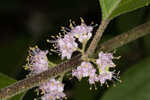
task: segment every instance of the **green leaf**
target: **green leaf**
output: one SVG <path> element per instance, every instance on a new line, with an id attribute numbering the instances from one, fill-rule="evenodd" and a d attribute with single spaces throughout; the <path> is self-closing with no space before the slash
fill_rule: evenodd
<path id="1" fill-rule="evenodd" d="M 15 82 L 17 81 L 1 73 L 0 74 L 0 89 L 5 87 Z M 13 97 L 10 99 L 8 100 L 22 100 L 19 98 L 22 98 L 23 93 L 18 95 L 17 95 Z"/>
<path id="2" fill-rule="evenodd" d="M 99 0 L 100 2 L 100 3 L 102 10 L 103 19 L 107 19 L 107 18 L 111 19 L 115 17 L 124 13 L 126 13 L 137 9 L 142 7 L 147 6 L 150 4 L 150 0 Z"/>
<path id="3" fill-rule="evenodd" d="M 103 19 L 107 19 L 118 5 L 119 4 L 121 0 L 99 0 L 100 2 L 100 3 L 102 10 L 102 17 Z"/>
<path id="4" fill-rule="evenodd" d="M 121 78 L 123 82 L 118 85 L 115 87 L 111 87 L 104 95 L 101 100 L 150 100 L 150 74 L 149 76 L 150 68 L 150 58 L 147 58 L 143 60 L 137 64 L 128 69 L 121 77 Z"/>

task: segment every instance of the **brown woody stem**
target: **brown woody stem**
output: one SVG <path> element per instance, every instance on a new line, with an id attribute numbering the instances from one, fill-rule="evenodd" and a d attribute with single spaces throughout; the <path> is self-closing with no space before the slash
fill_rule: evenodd
<path id="1" fill-rule="evenodd" d="M 73 69 L 75 66 L 76 65 L 80 64 L 81 60 L 80 59 L 81 55 L 79 55 L 70 60 L 66 62 L 61 63 L 63 64 L 58 64 L 57 66 L 49 69 L 41 73 L 31 77 L 27 78 L 23 80 L 21 80 L 7 87 L 0 90 L 0 100 L 4 100 L 9 98 L 15 95 L 25 91 L 29 89 L 34 87 L 39 86 L 40 83 L 48 81 L 48 79 L 49 79 L 69 70 Z"/>
<path id="2" fill-rule="evenodd" d="M 104 31 L 108 24 L 109 24 L 110 20 L 102 20 L 101 24 L 98 29 L 95 35 L 94 36 L 94 37 L 91 43 L 90 42 L 90 47 L 89 45 L 88 49 L 86 53 L 88 56 L 92 56 L 92 55 L 94 52 L 97 46 L 97 45 L 101 38 Z"/>
<path id="3" fill-rule="evenodd" d="M 144 36 L 148 34 L 150 34 L 150 21 L 146 23 L 138 26 L 134 28 L 129 31 L 119 35 L 105 42 L 100 45 L 101 48 L 98 50 L 96 51 L 98 52 L 102 50 L 105 51 L 112 51 L 114 49 L 121 47 L 121 46 L 130 42 Z"/>

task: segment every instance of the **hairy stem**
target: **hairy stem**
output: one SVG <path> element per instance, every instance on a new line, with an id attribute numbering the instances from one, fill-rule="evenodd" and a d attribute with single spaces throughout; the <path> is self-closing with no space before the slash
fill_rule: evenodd
<path id="1" fill-rule="evenodd" d="M 96 51 L 98 52 L 102 50 L 105 51 L 112 51 L 114 49 L 121 47 L 121 46 L 130 42 L 144 36 L 148 34 L 150 34 L 150 21 L 146 23 L 138 26 L 129 31 L 119 35 L 105 42 L 100 45 L 101 48 L 98 50 Z"/>
<path id="2" fill-rule="evenodd" d="M 110 18 L 109 20 L 109 18 L 112 13 L 117 7 L 120 3 L 121 1 L 122 0 L 117 0 L 117 2 L 108 14 L 104 19 L 104 15 L 102 21 L 92 41 L 93 42 L 91 42 L 89 47 L 86 53 L 88 57 L 89 56 L 92 56 L 97 46 L 97 45 L 101 38 L 106 28 L 111 20 Z"/>
<path id="3" fill-rule="evenodd" d="M 98 29 L 95 35 L 94 36 L 94 37 L 91 43 L 90 42 L 90 47 L 89 45 L 87 52 L 85 53 L 89 56 L 91 56 L 94 52 L 96 48 L 98 43 L 100 40 L 105 29 L 110 21 L 111 20 L 102 20 L 101 24 Z"/>
<path id="4" fill-rule="evenodd" d="M 49 69 L 41 73 L 31 77 L 25 79 L 17 82 L 7 87 L 0 90 L 0 100 L 4 100 L 9 98 L 15 95 L 25 91 L 29 89 L 34 87 L 39 86 L 40 83 L 48 81 L 48 79 L 49 79 L 67 71 L 70 70 L 76 66 L 74 65 L 76 65 L 80 64 L 81 60 L 80 61 L 81 55 L 79 55 L 70 60 L 66 62 L 62 62 L 64 63 L 58 65 L 55 67 Z"/>
<path id="5" fill-rule="evenodd" d="M 23 80 L 21 80 L 7 87 L 0 90 L 0 100 L 4 100 L 9 98 L 15 95 L 27 90 L 36 86 L 37 86 L 43 82 L 45 82 L 49 79 L 64 72 L 72 69 L 76 66 L 81 63 L 81 55 L 78 55 L 72 59 L 68 61 L 58 65 L 43 72 L 37 75 L 27 78 Z M 107 41 L 101 44 L 101 48 L 98 51 L 102 50 L 107 51 L 112 51 L 112 50 L 130 42 L 134 40 L 150 33 L 150 21 L 146 23 L 138 26 L 129 31 L 122 34 Z"/>

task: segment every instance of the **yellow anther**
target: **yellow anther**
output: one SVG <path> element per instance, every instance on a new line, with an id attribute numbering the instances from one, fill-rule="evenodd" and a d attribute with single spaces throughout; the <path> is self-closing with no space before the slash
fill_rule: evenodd
<path id="1" fill-rule="evenodd" d="M 64 30 L 65 30 L 65 27 L 62 26 L 61 29 Z"/>
<path id="2" fill-rule="evenodd" d="M 73 25 L 72 24 L 71 19 L 69 20 L 70 24 L 69 26 L 72 30 L 73 29 Z"/>
<path id="3" fill-rule="evenodd" d="M 85 23 L 82 17 L 80 17 L 81 23 L 82 24 L 84 24 Z"/>
<path id="4" fill-rule="evenodd" d="M 55 36 L 51 36 L 51 37 L 55 39 Z"/>
<path id="5" fill-rule="evenodd" d="M 35 44 L 35 48 L 38 48 L 37 44 L 36 46 Z"/>

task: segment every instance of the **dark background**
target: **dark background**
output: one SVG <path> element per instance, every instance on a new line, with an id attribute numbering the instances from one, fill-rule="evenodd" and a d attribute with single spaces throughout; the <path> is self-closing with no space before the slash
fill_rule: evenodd
<path id="1" fill-rule="evenodd" d="M 61 26 L 65 26 L 65 27 L 69 26 L 69 19 L 74 20 L 77 24 L 80 23 L 80 17 L 82 17 L 88 25 L 92 22 L 99 25 L 101 20 L 101 11 L 100 6 L 98 0 L 1 0 L 0 3 L 0 71 L 5 74 L 17 80 L 21 79 L 25 77 L 22 66 L 25 64 L 25 59 L 27 55 L 28 47 L 38 44 L 41 49 L 48 49 L 49 45 L 46 41 L 50 35 L 55 35 L 60 32 Z M 107 40 L 138 25 L 143 23 L 150 19 L 150 5 L 145 7 L 137 10 L 120 16 L 111 21 L 103 37 L 102 41 Z M 130 66 L 134 64 L 145 57 L 150 55 L 150 45 L 149 47 L 150 39 L 150 35 L 145 37 L 137 40 L 117 50 L 118 51 L 116 55 L 121 55 L 122 57 L 118 64 L 119 65 L 118 70 L 121 70 L 121 74 L 127 70 L 129 65 Z M 89 90 L 90 86 L 88 84 L 86 79 L 81 81 L 81 83 L 75 80 L 69 81 L 65 79 L 67 91 L 65 92 L 70 96 L 69 98 L 73 100 L 96 100 L 101 97 L 107 88 L 104 85 L 103 87 L 97 86 L 98 90 Z M 49 58 L 51 59 L 55 58 L 53 55 Z M 30 96 L 29 92 L 27 95 Z M 29 100 L 28 98 L 24 100 Z"/>

